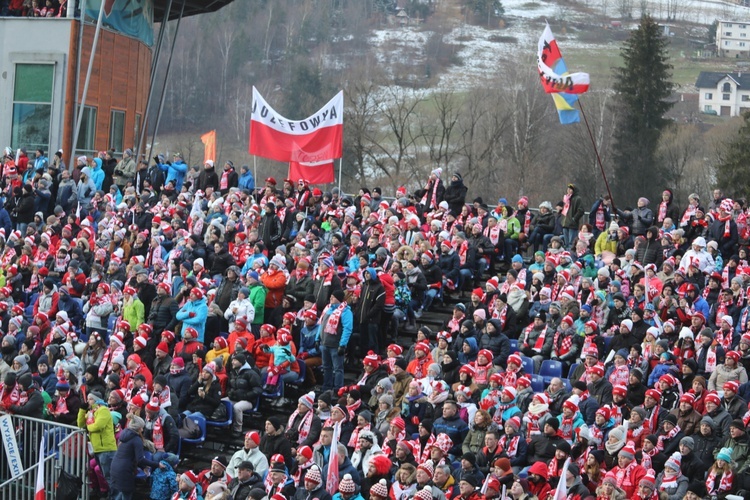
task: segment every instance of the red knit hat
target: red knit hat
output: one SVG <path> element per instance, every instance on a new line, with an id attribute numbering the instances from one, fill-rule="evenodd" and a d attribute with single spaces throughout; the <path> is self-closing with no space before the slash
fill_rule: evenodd
<path id="1" fill-rule="evenodd" d="M 396 427 L 402 430 L 405 430 L 405 423 L 402 417 L 395 417 L 390 421 L 391 425 Z"/>
<path id="2" fill-rule="evenodd" d="M 634 459 L 636 451 L 635 449 L 635 445 L 633 441 L 628 441 L 626 445 L 619 452 L 619 456 L 623 456 L 624 454 L 625 458 L 627 458 Z"/>
<path id="3" fill-rule="evenodd" d="M 650 389 L 645 392 L 645 397 L 650 397 L 657 401 L 657 402 L 661 400 L 661 395 L 662 395 L 660 391 L 656 389 Z"/>
<path id="4" fill-rule="evenodd" d="M 723 385 L 723 390 L 726 391 L 728 390 L 733 392 L 733 393 L 737 394 L 739 390 L 739 385 L 738 381 L 732 380 L 728 381 L 726 381 Z"/>
<path id="5" fill-rule="evenodd" d="M 380 357 L 373 351 L 368 351 L 367 355 L 363 358 L 363 365 L 370 366 L 377 369 L 380 365 Z"/>
<path id="6" fill-rule="evenodd" d="M 613 387 L 612 392 L 613 395 L 618 395 L 624 398 L 627 397 L 627 388 L 623 385 L 618 384 Z"/>

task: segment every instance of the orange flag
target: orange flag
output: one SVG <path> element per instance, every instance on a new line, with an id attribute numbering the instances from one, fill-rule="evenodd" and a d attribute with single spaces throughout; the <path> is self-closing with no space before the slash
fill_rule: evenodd
<path id="1" fill-rule="evenodd" d="M 204 163 L 209 160 L 213 160 L 214 162 L 217 160 L 216 155 L 216 130 L 213 130 L 201 136 L 201 140 L 204 145 Z"/>

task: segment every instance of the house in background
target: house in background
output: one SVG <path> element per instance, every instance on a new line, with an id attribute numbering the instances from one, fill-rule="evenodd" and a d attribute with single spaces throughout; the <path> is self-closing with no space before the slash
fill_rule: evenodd
<path id="1" fill-rule="evenodd" d="M 745 112 L 750 110 L 750 73 L 700 72 L 696 83 L 699 93 L 699 110 L 703 113 L 732 117 L 740 115 Z"/>
<path id="2" fill-rule="evenodd" d="M 744 21 L 740 22 L 734 21 L 718 21 L 716 32 L 716 40 L 717 52 L 720 57 L 742 58 L 746 58 L 750 57 L 750 21 Z"/>

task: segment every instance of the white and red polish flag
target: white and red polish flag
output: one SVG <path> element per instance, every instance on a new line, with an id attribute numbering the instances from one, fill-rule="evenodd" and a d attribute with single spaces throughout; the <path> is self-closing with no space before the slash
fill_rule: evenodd
<path id="1" fill-rule="evenodd" d="M 343 149 L 343 90 L 339 93 L 317 112 L 304 120 L 290 120 L 277 113 L 263 98 L 254 86 L 253 89 L 253 103 L 250 128 L 249 153 L 276 161 L 299 163 L 305 165 L 315 165 L 321 162 L 328 166 L 333 159 L 341 158 Z"/>

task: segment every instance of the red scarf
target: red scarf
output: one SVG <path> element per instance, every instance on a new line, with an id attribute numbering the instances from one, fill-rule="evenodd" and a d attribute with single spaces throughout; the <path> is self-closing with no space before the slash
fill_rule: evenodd
<path id="1" fill-rule="evenodd" d="M 662 477 L 661 483 L 659 487 L 659 491 L 665 491 L 670 488 L 676 488 L 679 480 L 682 476 L 680 471 L 677 471 L 677 474 L 673 475 L 674 476 L 668 477 L 665 473 Z"/>
<path id="2" fill-rule="evenodd" d="M 567 441 L 572 441 L 573 437 L 574 418 L 572 417 L 568 418 L 561 415 L 562 417 L 558 432 L 558 435 Z"/>
<path id="3" fill-rule="evenodd" d="M 659 451 L 664 451 L 664 441 L 671 439 L 681 430 L 679 425 L 675 425 L 667 434 L 663 435 L 659 435 L 657 440 L 656 449 Z"/>
<path id="4" fill-rule="evenodd" d="M 503 453 L 504 451 L 508 458 L 512 458 L 516 457 L 518 450 L 518 445 L 520 441 L 520 435 L 518 433 L 509 438 L 507 435 L 503 435 L 498 442 L 498 449 L 497 454 Z"/>
<path id="5" fill-rule="evenodd" d="M 456 249 L 458 253 L 461 266 L 465 265 L 468 252 L 468 241 L 464 240 L 462 244 Z"/>
<path id="6" fill-rule="evenodd" d="M 605 230 L 606 223 L 605 210 L 603 204 L 600 204 L 596 212 L 595 221 L 595 225 L 598 230 L 603 231 Z"/>
<path id="7" fill-rule="evenodd" d="M 197 488 L 193 487 L 191 491 L 186 497 L 182 497 L 180 491 L 175 492 L 173 496 L 172 495 L 172 500 L 183 500 L 181 499 L 190 500 L 198 500 Z"/>
<path id="8" fill-rule="evenodd" d="M 497 245 L 499 240 L 500 232 L 500 227 L 496 224 L 494 227 L 490 228 L 489 227 L 485 228 L 483 232 L 484 236 L 489 238 L 493 245 Z"/>
<path id="9" fill-rule="evenodd" d="M 637 484 L 633 484 L 631 479 L 632 473 L 637 465 L 637 463 L 634 459 L 627 467 L 623 468 L 619 467 L 619 466 L 615 468 L 616 472 L 615 474 L 618 488 L 628 491 L 632 491 L 632 490 L 637 488 L 639 486 Z"/>
<path id="10" fill-rule="evenodd" d="M 524 214 L 523 233 L 524 233 L 528 235 L 530 231 L 530 227 L 532 216 L 530 210 L 527 209 L 525 215 Z"/>
<path id="11" fill-rule="evenodd" d="M 430 458 L 430 452 L 436 440 L 435 436 L 432 434 L 430 434 L 428 439 L 424 446 L 421 445 L 421 441 L 418 439 L 412 442 L 417 446 L 415 446 L 416 450 L 414 453 L 417 463 L 423 463 Z"/>
<path id="12" fill-rule="evenodd" d="M 160 414 L 153 422 L 152 435 L 152 440 L 155 447 L 157 451 L 164 451 L 164 435 L 163 431 L 162 418 Z"/>
<path id="13" fill-rule="evenodd" d="M 318 272 L 317 278 L 323 278 L 323 286 L 331 286 L 333 271 L 332 269 L 326 269 L 328 270 L 324 273 Z"/>
<path id="14" fill-rule="evenodd" d="M 724 229 L 723 238 L 730 238 L 731 234 L 731 224 L 732 218 L 731 213 L 730 213 L 725 216 L 719 216 L 716 218 L 720 221 L 725 223 L 724 225 Z"/>
<path id="15" fill-rule="evenodd" d="M 382 446 L 382 450 L 385 455 L 390 457 L 395 451 L 390 449 L 390 444 L 389 436 L 387 435 Z M 400 430 L 398 434 L 395 439 L 396 443 L 400 442 L 405 440 L 406 435 L 405 430 Z"/>
<path id="16" fill-rule="evenodd" d="M 360 429 L 358 426 L 353 430 L 349 441 L 347 445 L 349 448 L 353 448 L 356 451 L 360 450 L 360 446 L 358 437 L 361 432 L 368 431 L 371 429 L 371 425 L 367 424 L 366 426 Z M 307 413 L 312 413 L 311 411 Z"/>
<path id="17" fill-rule="evenodd" d="M 68 410 L 66 398 L 62 397 L 58 397 L 55 407 L 55 409 L 56 413 L 61 414 L 67 414 Z"/>
<path id="18" fill-rule="evenodd" d="M 562 356 L 566 354 L 570 351 L 572 345 L 573 335 L 566 335 L 561 331 L 556 332 L 553 340 L 553 344 L 555 347 L 556 353 L 558 357 Z"/>
<path id="19" fill-rule="evenodd" d="M 555 456 L 548 464 L 548 479 L 555 477 L 559 477 L 562 469 L 562 464 L 558 464 L 558 460 Z"/>
<path id="20" fill-rule="evenodd" d="M 507 303 L 500 312 L 495 309 L 492 315 L 493 319 L 498 319 L 500 322 L 500 332 L 502 332 L 505 328 L 506 323 L 507 319 L 507 311 L 508 305 L 507 307 Z M 493 296 L 493 301 L 495 300 L 496 296 Z"/>
<path id="21" fill-rule="evenodd" d="M 662 201 L 659 206 L 657 220 L 660 224 L 665 219 L 667 215 L 668 203 L 664 201 Z"/>
<path id="22" fill-rule="evenodd" d="M 537 352 L 541 353 L 542 347 L 543 347 L 545 338 L 547 333 L 548 327 L 546 324 L 543 329 L 540 333 L 532 349 Z M 524 340 L 524 344 L 528 345 L 528 338 L 530 334 L 534 327 L 532 323 L 525 331 Z"/>
<path id="23" fill-rule="evenodd" d="M 660 411 L 660 405 L 656 404 L 651 410 L 651 414 L 646 420 L 648 423 L 648 428 L 649 432 L 658 432 L 658 419 Z"/>
<path id="24" fill-rule="evenodd" d="M 720 493 L 728 493 L 732 489 L 734 477 L 733 473 L 731 469 L 726 473 L 722 474 L 718 484 L 718 486 L 716 481 L 717 477 L 715 470 L 715 467 L 711 467 L 710 471 L 705 483 L 707 490 L 709 496 L 717 495 Z"/>
<path id="25" fill-rule="evenodd" d="M 329 304 L 324 312 L 324 315 L 330 312 L 330 314 L 324 326 L 323 331 L 328 334 L 334 336 L 338 335 L 338 328 L 341 316 L 346 306 L 346 302 L 342 302 L 337 306 L 333 306 Z M 332 307 L 336 308 L 331 312 L 330 311 Z"/>
<path id="26" fill-rule="evenodd" d="M 571 195 L 569 194 L 565 194 L 563 198 L 564 204 L 561 214 L 566 217 L 570 208 L 570 203 Z"/>
<path id="27" fill-rule="evenodd" d="M 696 211 L 696 207 L 692 205 L 688 205 L 687 209 L 684 212 L 680 221 L 680 226 L 687 226 L 689 222 L 691 217 L 695 215 Z"/>

